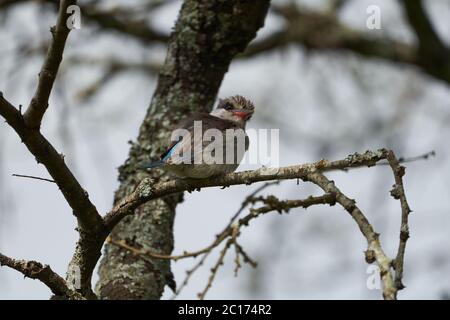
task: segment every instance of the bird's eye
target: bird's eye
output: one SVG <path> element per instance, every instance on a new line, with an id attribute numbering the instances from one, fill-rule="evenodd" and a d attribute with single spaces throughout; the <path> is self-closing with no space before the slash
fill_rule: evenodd
<path id="1" fill-rule="evenodd" d="M 233 105 L 230 103 L 225 103 L 223 107 L 225 110 L 231 110 L 233 109 Z"/>

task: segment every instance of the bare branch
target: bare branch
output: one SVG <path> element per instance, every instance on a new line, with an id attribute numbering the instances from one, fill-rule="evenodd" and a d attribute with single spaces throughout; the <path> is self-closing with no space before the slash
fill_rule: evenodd
<path id="1" fill-rule="evenodd" d="M 201 257 L 201 259 L 190 269 L 186 271 L 186 275 L 182 283 L 177 289 L 174 294 L 171 298 L 171 300 L 174 300 L 181 292 L 187 285 L 193 274 L 202 266 L 209 255 L 212 251 L 209 251 Z"/>
<path id="2" fill-rule="evenodd" d="M 360 230 L 366 239 L 368 244 L 368 249 L 366 253 L 366 261 L 369 263 L 376 261 L 380 269 L 380 276 L 382 284 L 384 299 L 391 300 L 395 300 L 397 293 L 397 287 L 395 286 L 391 271 L 391 260 L 387 257 L 382 248 L 379 239 L 379 234 L 375 232 L 372 226 L 362 212 L 357 206 L 355 200 L 349 198 L 345 195 L 336 187 L 335 183 L 327 178 L 320 172 L 315 172 L 307 175 L 305 181 L 310 181 L 322 188 L 326 192 L 331 193 L 336 195 L 336 201 L 350 214 L 357 224 Z"/>
<path id="3" fill-rule="evenodd" d="M 52 37 L 53 37 L 43 64 L 39 74 L 39 80 L 37 88 L 28 108 L 24 115 L 24 119 L 25 123 L 28 128 L 39 128 L 44 114 L 48 107 L 48 101 L 62 58 L 66 40 L 70 30 L 67 26 L 67 20 L 69 16 L 67 12 L 68 7 L 76 4 L 77 0 L 61 0 L 58 14 L 58 18 L 55 26 L 51 28 Z"/>
<path id="4" fill-rule="evenodd" d="M 259 187 L 245 198 L 240 207 L 230 220 L 230 221 L 224 230 L 228 229 L 232 226 L 234 222 L 242 212 L 250 203 L 255 196 L 262 191 L 271 186 L 280 183 L 277 181 L 271 182 L 266 183 Z M 180 293 L 187 285 L 190 279 L 195 272 L 202 266 L 209 255 L 213 251 L 211 250 L 204 254 L 198 262 L 190 269 L 186 271 L 186 275 L 180 286 L 175 290 L 174 294 L 171 299 L 175 299 Z M 220 236 L 221 235 L 216 235 L 216 241 Z"/>
<path id="5" fill-rule="evenodd" d="M 247 197 L 238 213 L 249 203 L 262 202 L 266 205 L 256 209 L 251 209 L 249 214 L 240 219 L 235 223 L 230 223 L 218 234 L 213 242 L 208 246 L 200 250 L 191 252 L 185 252 L 179 255 L 164 255 L 155 253 L 145 249 L 135 247 L 128 244 L 124 239 L 116 241 L 108 237 L 106 242 L 122 248 L 130 252 L 136 256 L 146 256 L 151 258 L 171 260 L 175 261 L 187 258 L 194 258 L 200 255 L 204 255 L 201 259 L 192 269 L 187 271 L 187 275 L 180 288 L 176 290 L 174 296 L 178 295 L 182 288 L 186 286 L 192 274 L 202 265 L 209 254 L 217 247 L 224 242 L 227 241 L 223 250 L 221 251 L 219 261 L 212 270 L 207 286 L 203 292 L 198 296 L 202 300 L 212 284 L 215 274 L 223 261 L 224 255 L 232 244 L 235 248 L 236 255 L 235 262 L 235 275 L 237 275 L 238 269 L 241 268 L 240 257 L 243 256 L 243 261 L 255 268 L 257 264 L 245 251 L 237 242 L 237 238 L 240 234 L 240 229 L 245 226 L 248 226 L 250 221 L 263 214 L 273 211 L 277 211 L 280 213 L 287 212 L 291 209 L 299 207 L 307 208 L 313 205 L 322 204 L 327 204 L 334 205 L 336 200 L 334 194 L 326 194 L 321 196 L 315 197 L 311 196 L 304 200 L 291 200 L 281 201 L 273 196 L 265 198 L 258 197 L 258 198 Z M 237 215 L 233 215 L 232 222 Z M 259 188 L 258 191 L 263 188 Z"/>
<path id="6" fill-rule="evenodd" d="M 177 255 L 164 255 L 152 252 L 148 250 L 134 247 L 130 245 L 124 240 L 114 240 L 108 236 L 106 242 L 123 248 L 131 252 L 135 255 L 141 255 L 148 256 L 152 258 L 172 260 L 176 261 L 181 259 L 190 258 L 194 258 L 210 251 L 222 243 L 228 237 L 233 236 L 233 232 L 237 232 L 243 226 L 247 226 L 251 220 L 261 215 L 272 211 L 276 211 L 280 213 L 287 212 L 291 209 L 301 207 L 306 208 L 313 205 L 322 204 L 328 204 L 333 205 L 335 201 L 333 194 L 326 194 L 326 195 L 315 197 L 311 196 L 304 200 L 291 200 L 281 201 L 273 196 L 266 198 L 256 199 L 252 201 L 263 201 L 268 205 L 255 209 L 251 209 L 249 214 L 239 220 L 236 224 L 226 226 L 222 232 L 216 236 L 216 240 L 208 246 L 202 249 Z"/>
<path id="7" fill-rule="evenodd" d="M 324 172 L 328 171 L 367 166 L 372 166 L 386 157 L 383 149 L 376 152 L 368 151 L 363 154 L 355 154 L 341 160 L 330 162 L 323 160 L 314 163 L 301 165 L 278 168 L 262 168 L 258 170 L 233 173 L 218 177 L 205 180 L 173 180 L 166 182 L 161 182 L 155 183 L 150 179 L 144 179 L 138 186 L 133 193 L 127 196 L 112 209 L 104 218 L 105 224 L 109 231 L 124 217 L 133 213 L 136 208 L 145 203 L 153 199 L 183 191 L 189 191 L 196 190 L 207 187 L 226 186 L 245 184 L 250 184 L 262 181 L 293 179 L 302 179 L 309 173 L 316 171 Z"/>
<path id="8" fill-rule="evenodd" d="M 65 163 L 63 155 L 57 152 L 55 148 L 50 143 L 38 130 L 30 129 L 27 127 L 23 118 L 19 111 L 5 99 L 0 92 L 0 115 L 4 117 L 8 124 L 14 129 L 28 149 L 35 157 L 38 163 L 42 163 L 46 168 L 60 189 L 66 200 L 73 210 L 80 223 L 86 230 L 93 229 L 98 229 L 103 225 L 102 220 L 95 207 L 91 202 L 86 192 L 81 186 Z"/>
<path id="9" fill-rule="evenodd" d="M 216 263 L 211 270 L 211 274 L 210 275 L 206 286 L 202 292 L 198 293 L 198 299 L 203 300 L 206 294 L 211 287 L 217 273 L 221 265 L 223 265 L 225 256 L 227 252 L 231 245 L 232 245 L 233 241 L 232 239 L 229 239 L 226 243 L 224 247 L 220 252 L 219 257 Z"/>
<path id="10" fill-rule="evenodd" d="M 405 167 L 401 166 L 399 162 L 392 151 L 389 151 L 387 158 L 392 169 L 395 179 L 395 183 L 391 191 L 391 195 L 396 199 L 400 201 L 402 213 L 401 217 L 400 236 L 399 245 L 397 255 L 393 263 L 393 266 L 395 270 L 395 283 L 397 290 L 401 290 L 405 287 L 402 282 L 403 274 L 403 270 L 405 250 L 407 241 L 409 237 L 409 231 L 408 220 L 409 214 L 411 210 L 406 199 L 402 178 L 405 173 Z"/>
<path id="11" fill-rule="evenodd" d="M 78 300 L 85 299 L 77 292 L 69 289 L 64 279 L 62 278 L 56 273 L 47 265 L 42 265 L 41 263 L 34 261 L 18 260 L 10 258 L 0 253 L 0 266 L 7 266 L 20 272 L 26 277 L 33 279 L 38 279 L 48 287 L 55 295 L 69 299 Z"/>
<path id="12" fill-rule="evenodd" d="M 238 253 L 244 257 L 244 262 L 249 264 L 254 268 L 258 267 L 257 266 L 257 262 L 255 261 L 251 258 L 249 256 L 244 250 L 241 245 L 239 245 L 236 241 L 234 244 L 237 249 Z"/>

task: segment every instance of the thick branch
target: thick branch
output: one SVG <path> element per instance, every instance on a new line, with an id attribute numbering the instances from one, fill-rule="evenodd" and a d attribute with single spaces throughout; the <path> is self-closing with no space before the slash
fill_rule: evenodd
<path id="1" fill-rule="evenodd" d="M 48 107 L 48 101 L 62 58 L 66 40 L 70 30 L 67 26 L 67 20 L 69 16 L 67 12 L 67 8 L 72 5 L 76 4 L 77 0 L 61 0 L 58 14 L 58 18 L 55 26 L 51 28 L 51 32 L 53 38 L 51 42 L 43 64 L 39 74 L 39 79 L 37 88 L 28 108 L 24 115 L 24 120 L 27 127 L 32 128 L 39 128 L 44 114 Z"/>
<path id="2" fill-rule="evenodd" d="M 63 297 L 70 299 L 79 300 L 84 298 L 77 292 L 69 289 L 64 279 L 56 273 L 47 265 L 42 265 L 41 263 L 34 261 L 18 260 L 10 258 L 0 253 L 0 266 L 7 266 L 20 272 L 26 277 L 33 279 L 38 279 L 43 283 L 57 296 Z"/>
<path id="3" fill-rule="evenodd" d="M 57 152 L 55 148 L 50 143 L 38 130 L 28 128 L 20 112 L 4 98 L 0 92 L 0 114 L 17 133 L 32 155 L 34 155 L 38 163 L 42 163 L 46 168 L 58 186 L 74 213 L 83 229 L 97 231 L 102 227 L 102 219 L 94 205 L 90 201 L 87 193 L 81 186 L 65 163 L 63 155 Z"/>

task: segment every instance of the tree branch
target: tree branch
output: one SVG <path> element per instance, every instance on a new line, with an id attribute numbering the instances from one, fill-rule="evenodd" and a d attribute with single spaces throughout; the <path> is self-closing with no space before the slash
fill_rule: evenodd
<path id="1" fill-rule="evenodd" d="M 102 219 L 94 205 L 90 201 L 87 193 L 81 186 L 65 163 L 64 158 L 38 130 L 28 128 L 20 112 L 4 98 L 0 91 L 0 114 L 15 131 L 21 139 L 32 155 L 34 155 L 38 163 L 42 163 L 46 168 L 53 179 L 58 186 L 66 200 L 72 209 L 74 214 L 77 218 L 81 227 L 86 230 L 92 230 L 97 232 L 102 228 L 103 224 Z"/>
<path id="2" fill-rule="evenodd" d="M 75 291 L 69 289 L 64 279 L 56 273 L 47 265 L 42 265 L 41 263 L 34 261 L 18 260 L 10 258 L 0 253 L 0 266 L 7 266 L 20 272 L 26 277 L 33 279 L 38 279 L 43 283 L 57 296 L 64 297 L 68 299 L 76 300 L 80 300 L 84 299 L 82 295 Z"/>
<path id="3" fill-rule="evenodd" d="M 430 74 L 436 77 L 439 77 L 450 83 L 450 49 L 440 38 L 428 16 L 421 0 L 401 0 L 407 18 L 417 37 L 419 46 L 418 53 L 418 60 L 420 65 Z"/>
<path id="4" fill-rule="evenodd" d="M 402 213 L 401 217 L 400 236 L 399 245 L 397 255 L 393 263 L 393 266 L 395 270 L 395 283 L 397 290 L 401 290 L 405 287 L 402 282 L 403 274 L 403 270 L 405 250 L 407 241 L 409 237 L 409 233 L 408 218 L 411 210 L 406 199 L 402 178 L 405 173 L 405 167 L 401 166 L 399 160 L 397 160 L 393 152 L 389 151 L 387 155 L 387 160 L 388 160 L 393 172 L 395 180 L 391 194 L 395 199 L 400 200 L 401 207 Z"/>
<path id="5" fill-rule="evenodd" d="M 351 155 L 344 159 L 330 162 L 323 160 L 314 163 L 278 168 L 263 168 L 258 170 L 233 173 L 218 177 L 205 180 L 172 180 L 165 182 L 160 182 L 156 183 L 150 179 L 144 179 L 133 192 L 117 204 L 104 218 L 106 228 L 110 230 L 122 219 L 126 216 L 132 214 L 134 210 L 143 204 L 153 199 L 184 191 L 190 191 L 207 187 L 228 186 L 242 184 L 251 184 L 256 182 L 265 181 L 291 179 L 300 179 L 304 178 L 310 173 L 315 171 L 324 172 L 335 170 L 340 170 L 365 166 L 373 166 L 379 161 L 386 158 L 385 151 L 381 148 L 378 152 L 368 151 L 363 154 L 357 154 Z"/>
<path id="6" fill-rule="evenodd" d="M 66 40 L 70 31 L 70 30 L 67 26 L 67 20 L 69 16 L 67 12 L 68 7 L 76 4 L 77 0 L 61 0 L 56 25 L 50 29 L 52 36 L 53 37 L 43 64 L 39 74 L 39 79 L 37 88 L 28 108 L 24 115 L 24 122 L 28 128 L 39 128 L 44 114 L 48 107 L 48 101 L 62 58 Z"/>
<path id="7" fill-rule="evenodd" d="M 322 204 L 327 204 L 334 205 L 335 200 L 333 194 L 324 194 L 326 195 L 316 197 L 310 196 L 309 198 L 302 200 L 288 200 L 282 201 L 273 196 L 269 196 L 268 198 L 259 198 L 250 200 L 253 202 L 260 201 L 266 204 L 266 205 L 259 208 L 251 209 L 249 214 L 240 219 L 234 225 L 229 225 L 221 232 L 217 235 L 215 240 L 213 243 L 206 247 L 197 251 L 187 252 L 177 255 L 164 255 L 152 252 L 148 250 L 137 248 L 130 245 L 124 240 L 114 240 L 108 237 L 107 242 L 123 248 L 131 252 L 135 255 L 147 256 L 152 258 L 173 260 L 175 261 L 187 258 L 194 258 L 202 254 L 204 254 L 212 250 L 222 243 L 224 240 L 233 235 L 233 232 L 239 232 L 239 229 L 244 226 L 248 226 L 249 222 L 259 216 L 269 212 L 276 211 L 280 213 L 287 212 L 291 209 L 300 207 L 307 208 L 313 205 Z"/>
<path id="8" fill-rule="evenodd" d="M 383 297 L 388 300 L 395 300 L 397 291 L 390 269 L 391 265 L 391 261 L 385 254 L 381 246 L 379 239 L 379 235 L 374 230 L 372 226 L 362 212 L 356 205 L 355 200 L 349 198 L 342 193 L 335 185 L 334 181 L 331 181 L 319 172 L 307 174 L 305 181 L 310 181 L 322 188 L 326 192 L 336 194 L 336 201 L 350 214 L 357 224 L 360 230 L 366 239 L 368 244 L 368 249 L 366 253 L 366 259 L 369 263 L 374 262 L 367 257 L 373 257 L 380 269 L 380 274 L 383 290 Z"/>
<path id="9" fill-rule="evenodd" d="M 35 157 L 38 163 L 42 163 L 58 186 L 77 219 L 80 238 L 73 258 L 70 264 L 67 280 L 70 287 L 80 290 L 86 297 L 94 297 L 91 288 L 91 280 L 92 272 L 100 256 L 102 244 L 105 236 L 105 231 L 102 218 L 86 192 L 79 183 L 65 163 L 63 155 L 58 153 L 48 140 L 39 131 L 41 121 L 48 105 L 48 100 L 62 57 L 66 40 L 70 30 L 66 27 L 67 11 L 68 6 L 76 3 L 76 1 L 61 0 L 56 27 L 52 28 L 53 41 L 52 40 L 40 73 L 38 86 L 34 96 L 25 114 L 22 117 L 21 110 L 17 109 L 4 98 L 0 91 L 0 115 L 4 117 L 8 124 L 14 129 L 28 149 Z M 81 288 L 75 288 L 80 282 Z"/>

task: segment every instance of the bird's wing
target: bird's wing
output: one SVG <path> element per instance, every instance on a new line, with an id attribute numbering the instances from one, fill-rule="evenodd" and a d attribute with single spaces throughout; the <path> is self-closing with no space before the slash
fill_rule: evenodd
<path id="1" fill-rule="evenodd" d="M 195 152 L 202 152 L 202 150 L 205 145 L 205 141 L 203 141 L 202 148 L 194 148 L 195 145 L 199 145 L 201 143 L 204 132 L 209 129 L 217 129 L 224 132 L 227 129 L 232 129 L 237 127 L 233 122 L 221 119 L 206 113 L 194 113 L 193 115 L 179 123 L 174 129 L 186 129 L 191 134 L 179 137 L 178 140 L 173 141 L 161 156 L 162 161 L 170 162 L 171 164 L 190 163 L 194 163 L 195 156 Z M 194 126 L 196 121 L 201 121 L 202 135 L 200 136 L 194 135 Z M 176 157 L 172 155 L 177 155 Z"/>

